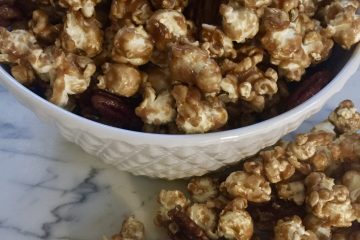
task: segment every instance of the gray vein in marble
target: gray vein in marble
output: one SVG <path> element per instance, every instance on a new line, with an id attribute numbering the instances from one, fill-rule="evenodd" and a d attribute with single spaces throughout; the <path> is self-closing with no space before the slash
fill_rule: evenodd
<path id="1" fill-rule="evenodd" d="M 31 184 L 16 182 L 15 183 L 23 185 L 32 188 L 30 189 L 40 188 L 52 191 L 60 191 L 63 195 L 71 193 L 78 195 L 75 200 L 63 203 L 57 206 L 50 211 L 51 215 L 55 218 L 53 221 L 43 223 L 41 227 L 43 233 L 37 233 L 29 231 L 24 230 L 18 226 L 6 225 L 6 219 L 0 220 L 0 229 L 4 229 L 8 231 L 11 231 L 22 236 L 27 237 L 38 239 L 48 240 L 52 239 L 56 240 L 60 239 L 65 240 L 86 240 L 84 239 L 76 238 L 68 236 L 53 236 L 53 229 L 59 224 L 65 222 L 75 222 L 75 217 L 64 216 L 62 213 L 63 209 L 76 206 L 76 205 L 85 203 L 92 195 L 98 193 L 100 190 L 94 180 L 97 176 L 100 170 L 98 169 L 91 168 L 88 173 L 85 179 L 76 186 L 69 190 L 43 186 L 46 183 L 57 179 L 59 177 L 57 175 L 52 173 L 49 178 L 43 180 L 35 184 Z M 51 171 L 47 170 L 48 174 Z"/>

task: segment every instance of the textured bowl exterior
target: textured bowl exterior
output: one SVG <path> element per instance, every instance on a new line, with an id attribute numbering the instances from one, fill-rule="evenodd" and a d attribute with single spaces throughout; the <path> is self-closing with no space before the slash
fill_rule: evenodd
<path id="1" fill-rule="evenodd" d="M 66 139 L 77 144 L 87 152 L 98 157 L 104 162 L 112 165 L 121 170 L 130 172 L 136 175 L 143 175 L 155 178 L 175 179 L 202 175 L 206 173 L 237 162 L 241 159 L 254 154 L 264 147 L 272 145 L 283 136 L 296 128 L 305 120 L 320 110 L 331 96 L 338 92 L 344 86 L 346 82 L 356 71 L 360 63 L 360 45 L 354 51 L 350 59 L 333 80 L 330 84 L 309 100 L 297 107 L 285 113 L 271 119 L 243 128 L 215 133 L 192 135 L 166 135 L 143 133 L 114 128 L 85 119 L 62 109 L 37 96 L 13 79 L 4 69 L 0 67 L 0 82 L 24 105 L 33 111 L 43 121 L 57 128 Z"/>

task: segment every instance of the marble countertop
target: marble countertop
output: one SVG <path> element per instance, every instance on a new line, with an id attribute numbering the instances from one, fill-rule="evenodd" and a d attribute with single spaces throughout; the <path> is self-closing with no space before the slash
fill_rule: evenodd
<path id="1" fill-rule="evenodd" d="M 162 234 L 155 230 L 152 219 L 156 210 L 156 197 L 160 189 L 184 188 L 185 183 L 181 181 L 172 181 L 154 180 L 142 177 L 135 177 L 115 169 L 102 163 L 97 159 L 85 153 L 77 146 L 64 140 L 57 132 L 37 119 L 34 114 L 18 103 L 4 88 L 0 87 L 0 172 L 0 239 L 9 240 L 37 240 L 41 239 L 82 240 L 99 240 L 104 235 L 110 235 L 118 231 L 122 220 L 130 214 L 134 214 L 137 218 L 145 223 L 147 239 L 166 239 Z M 360 109 L 360 71 L 358 71 L 340 92 L 329 101 L 322 111 L 304 123 L 297 131 L 302 132 L 310 128 L 313 124 L 325 118 L 331 110 L 343 99 L 352 99 Z"/>

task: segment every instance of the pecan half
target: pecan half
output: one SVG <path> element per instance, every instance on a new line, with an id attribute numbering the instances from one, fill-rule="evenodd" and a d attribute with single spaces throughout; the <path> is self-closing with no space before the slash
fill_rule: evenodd
<path id="1" fill-rule="evenodd" d="M 300 82 L 296 89 L 293 93 L 290 93 L 290 95 L 287 100 L 287 110 L 289 110 L 299 105 L 309 99 L 316 94 L 323 88 L 328 84 L 331 79 L 331 75 L 329 71 L 325 70 L 321 70 L 321 71 L 316 72 L 312 75 L 310 77 L 306 78 Z"/>
<path id="2" fill-rule="evenodd" d="M 96 90 L 90 93 L 86 93 L 83 97 L 85 99 L 80 99 L 80 105 L 83 106 L 81 110 L 81 115 L 92 120 L 118 127 L 126 129 L 134 130 L 138 130 L 138 131 L 142 129 L 142 121 L 136 116 L 134 111 L 137 101 L 136 99 L 130 99 L 119 97 L 101 90 Z"/>
<path id="3" fill-rule="evenodd" d="M 174 233 L 170 233 L 172 239 L 177 240 L 209 240 L 204 231 L 193 221 L 182 211 L 181 206 L 180 208 L 179 206 L 174 209 L 170 210 L 168 214 L 170 218 L 170 220 L 174 222 L 178 227 L 178 232 Z"/>

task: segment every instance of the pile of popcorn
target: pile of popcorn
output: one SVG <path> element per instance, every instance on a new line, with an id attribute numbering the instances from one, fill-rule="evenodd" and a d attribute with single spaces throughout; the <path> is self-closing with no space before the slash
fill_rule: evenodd
<path id="1" fill-rule="evenodd" d="M 330 115 L 327 120 L 315 126 L 310 132 L 297 135 L 294 141 L 288 142 L 280 142 L 274 146 L 264 149 L 254 156 L 244 161 L 242 166 L 236 166 L 217 174 L 209 176 L 197 177 L 190 180 L 187 186 L 190 197 L 177 190 L 161 190 L 159 197 L 160 208 L 155 219 L 156 224 L 165 228 L 172 240 L 203 240 L 210 239 L 249 240 L 264 239 L 285 240 L 353 240 L 360 239 L 360 133 L 360 113 L 356 111 L 352 102 L 347 100 L 341 103 Z M 141 237 L 125 238 L 135 240 L 144 239 L 144 233 Z"/>
<path id="2" fill-rule="evenodd" d="M 202 23 L 195 25 L 196 19 L 185 18 L 187 10 L 195 0 L 30 0 L 26 3 L 32 6 L 30 19 L 25 17 L 20 24 L 14 24 L 0 28 L 0 62 L 8 64 L 15 79 L 26 86 L 40 85 L 45 87 L 45 97 L 56 105 L 72 110 L 77 107 L 77 99 L 83 93 L 94 89 L 101 90 L 118 97 L 130 99 L 140 97 L 140 103 L 132 110 L 143 123 L 143 131 L 185 133 L 201 133 L 224 129 L 231 118 L 245 113 L 262 113 L 277 103 L 280 95 L 286 95 L 286 82 L 300 81 L 308 68 L 329 58 L 335 42 L 347 50 L 360 41 L 360 16 L 356 12 L 360 5 L 358 0 L 260 0 L 233 0 L 223 1 L 218 8 L 212 10 L 219 14 L 220 21 L 218 25 L 209 25 L 214 19 L 204 19 Z M 2 8 L 11 6 L 22 8 L 21 0 L 9 0 Z M 205 0 L 210 6 L 216 1 Z"/>

